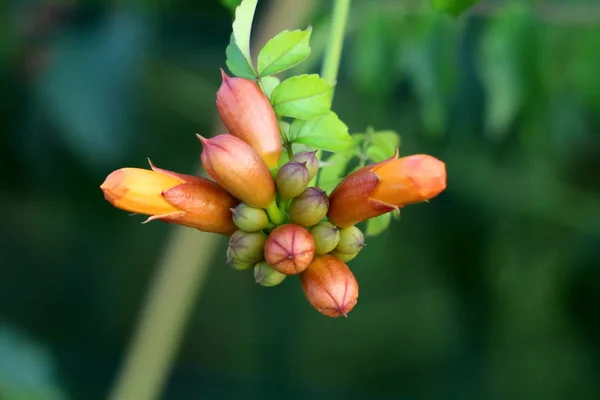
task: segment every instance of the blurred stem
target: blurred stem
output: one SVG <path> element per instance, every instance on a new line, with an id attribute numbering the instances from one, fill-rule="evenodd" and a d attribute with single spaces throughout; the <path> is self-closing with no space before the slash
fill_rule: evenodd
<path id="1" fill-rule="evenodd" d="M 332 21 L 329 39 L 325 52 L 323 64 L 321 72 L 321 76 L 332 88 L 332 99 L 334 93 L 340 64 L 347 22 L 350 6 L 350 0 L 335 0 L 332 13 Z M 309 186 L 314 186 L 317 182 L 319 174 L 317 174 L 309 184 Z M 321 158 L 320 151 L 316 155 L 318 161 Z"/>
<path id="2" fill-rule="evenodd" d="M 329 85 L 333 86 L 336 84 L 345 34 L 346 24 L 348 17 L 350 6 L 350 0 L 335 0 L 333 9 L 332 22 L 330 34 L 330 39 L 325 53 L 321 76 Z"/>
<path id="3" fill-rule="evenodd" d="M 160 262 L 136 331 L 121 371 L 109 397 L 112 400 L 122 400 L 131 399 L 148 400 L 158 398 L 161 392 L 183 334 L 183 328 L 189 317 L 203 281 L 207 273 L 209 264 L 213 261 L 215 250 L 219 248 L 220 237 L 214 234 L 204 233 L 185 227 L 177 227 L 167 246 L 164 256 Z"/>

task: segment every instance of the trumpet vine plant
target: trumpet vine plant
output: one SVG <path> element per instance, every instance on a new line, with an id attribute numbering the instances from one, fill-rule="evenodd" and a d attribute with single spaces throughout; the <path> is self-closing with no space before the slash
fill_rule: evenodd
<path id="1" fill-rule="evenodd" d="M 405 206 L 430 200 L 447 188 L 445 163 L 425 153 L 399 157 L 400 138 L 394 131 L 369 129 L 363 133 L 350 134 L 347 126 L 331 108 L 334 86 L 316 74 L 301 74 L 281 80 L 276 75 L 303 62 L 311 52 L 310 41 L 312 28 L 281 32 L 266 43 L 254 62 L 250 53 L 250 33 L 257 0 L 243 0 L 236 10 L 231 40 L 225 51 L 228 72 L 221 70 L 222 83 L 216 94 L 217 109 L 228 132 L 212 137 L 197 136 L 202 147 L 201 162 L 211 179 L 179 173 L 156 167 L 150 161 L 150 169 L 122 168 L 111 173 L 101 186 L 106 199 L 117 208 L 149 216 L 145 222 L 158 220 L 228 236 L 227 263 L 238 271 L 252 270 L 255 282 L 266 287 L 274 286 L 291 277 L 298 276 L 308 302 L 319 312 L 330 317 L 347 316 L 357 303 L 359 291 L 357 280 L 347 264 L 359 254 L 365 245 L 365 235 L 356 225 L 366 221 L 366 236 L 374 236 L 386 229 L 395 213 Z"/>

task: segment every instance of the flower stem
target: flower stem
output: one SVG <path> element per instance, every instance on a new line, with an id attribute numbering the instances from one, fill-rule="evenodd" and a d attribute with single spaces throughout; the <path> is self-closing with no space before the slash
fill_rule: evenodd
<path id="1" fill-rule="evenodd" d="M 328 44 L 325 54 L 321 72 L 321 76 L 332 88 L 332 99 L 334 92 L 340 64 L 346 27 L 346 23 L 348 18 L 350 6 L 350 0 L 335 0 L 332 13 L 332 21 Z M 315 185 L 320 174 L 317 174 L 310 183 L 311 186 Z M 315 155 L 319 161 L 321 157 L 320 151 Z"/>
<path id="2" fill-rule="evenodd" d="M 336 83 L 341 57 L 345 33 L 346 24 L 348 17 L 350 6 L 350 0 L 335 0 L 333 11 L 332 22 L 330 34 L 330 38 L 325 55 L 323 65 L 321 72 L 321 76 L 329 85 L 334 86 Z"/>
<path id="3" fill-rule="evenodd" d="M 278 207 L 276 202 L 273 202 L 270 206 L 266 208 L 267 213 L 270 219 L 275 225 L 279 225 L 283 223 L 284 221 L 284 215 Z"/>

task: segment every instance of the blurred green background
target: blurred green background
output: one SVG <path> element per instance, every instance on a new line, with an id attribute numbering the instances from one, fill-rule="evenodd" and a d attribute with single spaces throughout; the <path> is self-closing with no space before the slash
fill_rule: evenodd
<path id="1" fill-rule="evenodd" d="M 225 240 L 221 240 L 194 308 L 163 395 L 163 399 L 306 399 L 600 399 L 600 5 L 597 0 L 484 1 L 456 20 L 433 11 L 426 0 L 353 0 L 333 108 L 355 133 L 368 127 L 397 130 L 402 136 L 401 154 L 429 153 L 447 162 L 449 189 L 429 204 L 409 206 L 386 233 L 368 240 L 368 246 L 351 265 L 360 283 L 360 300 L 348 319 L 331 320 L 315 312 L 305 301 L 297 278 L 270 289 L 255 286 L 250 273 L 237 272 L 225 265 Z M 98 188 L 107 174 L 121 166 L 145 167 L 148 156 L 160 167 L 187 173 L 197 171 L 200 147 L 193 133 L 213 133 L 216 113 L 215 98 L 231 29 L 232 12 L 222 2 L 189 0 L 117 2 L 93 1 L 6 0 L 0 4 L 0 178 L 0 400 L 104 399 L 117 374 L 172 226 L 156 222 L 141 227 L 142 218 L 112 208 Z M 329 30 L 331 1 L 305 1 L 308 17 L 300 26 L 286 26 L 287 14 L 274 18 L 285 28 L 314 26 L 312 57 L 292 72 L 318 72 Z M 260 1 L 254 28 L 260 27 L 270 4 L 284 0 Z"/>

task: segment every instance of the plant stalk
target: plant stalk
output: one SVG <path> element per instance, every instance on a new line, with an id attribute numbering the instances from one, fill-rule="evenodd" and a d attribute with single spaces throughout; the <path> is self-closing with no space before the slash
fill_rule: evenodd
<path id="1" fill-rule="evenodd" d="M 333 87 L 335 87 L 340 64 L 347 21 L 350 7 L 350 0 L 335 0 L 332 15 L 332 22 L 330 34 L 330 39 L 325 53 L 321 76 L 327 83 Z"/>

